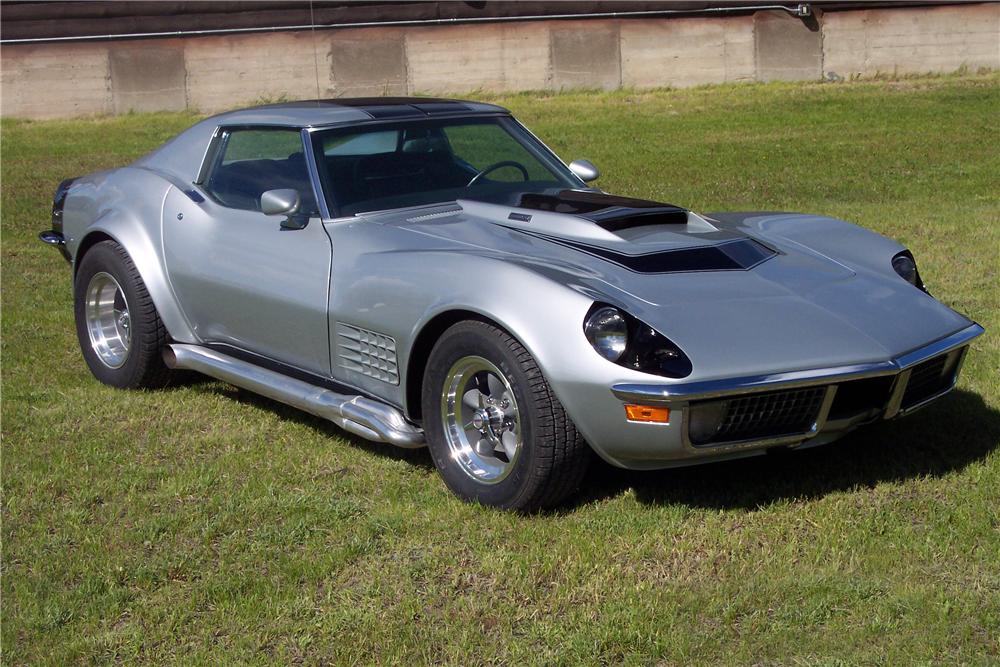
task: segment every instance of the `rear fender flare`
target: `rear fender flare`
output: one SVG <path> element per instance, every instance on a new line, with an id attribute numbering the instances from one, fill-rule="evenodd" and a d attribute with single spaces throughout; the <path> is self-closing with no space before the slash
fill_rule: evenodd
<path id="1" fill-rule="evenodd" d="M 87 250 L 96 243 L 108 238 L 116 242 L 126 251 L 136 267 L 171 338 L 177 342 L 194 343 L 199 342 L 179 305 L 168 280 L 165 268 L 162 262 L 162 250 L 158 233 L 156 239 L 151 238 L 148 227 L 140 222 L 120 213 L 109 212 L 89 226 L 74 252 L 74 278 L 79 264 Z M 159 232 L 159 223 L 154 227 Z"/>

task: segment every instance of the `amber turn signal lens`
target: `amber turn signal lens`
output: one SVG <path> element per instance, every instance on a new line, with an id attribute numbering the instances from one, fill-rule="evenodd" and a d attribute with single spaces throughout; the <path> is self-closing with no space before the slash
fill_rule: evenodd
<path id="1" fill-rule="evenodd" d="M 626 404 L 625 409 L 628 420 L 636 422 L 669 423 L 669 408 L 665 407 L 647 406 L 642 405 Z"/>

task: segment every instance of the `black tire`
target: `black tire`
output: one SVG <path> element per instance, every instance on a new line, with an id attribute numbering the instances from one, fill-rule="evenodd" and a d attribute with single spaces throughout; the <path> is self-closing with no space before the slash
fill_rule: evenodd
<path id="1" fill-rule="evenodd" d="M 121 388 L 151 388 L 163 386 L 171 376 L 162 359 L 162 349 L 169 341 L 169 337 L 134 263 L 122 247 L 113 241 L 103 241 L 90 248 L 81 260 L 74 283 L 74 311 L 78 338 L 84 358 L 93 375 L 102 383 Z M 88 289 L 97 274 L 107 274 L 114 278 L 122 292 L 129 316 L 129 341 L 123 362 L 115 368 L 104 361 L 93 345 L 88 327 L 86 303 Z"/>
<path id="2" fill-rule="evenodd" d="M 482 321 L 463 321 L 446 330 L 432 350 L 423 382 L 422 401 L 423 424 L 431 455 L 447 486 L 461 499 L 499 508 L 530 512 L 554 508 L 578 489 L 592 456 L 591 449 L 578 433 L 530 354 L 516 339 L 497 327 Z M 499 481 L 487 483 L 474 478 L 453 455 L 447 434 L 447 418 L 443 406 L 448 399 L 443 394 L 453 368 L 472 356 L 487 360 L 504 375 L 516 402 L 520 428 L 520 453 L 509 462 L 509 472 Z"/>

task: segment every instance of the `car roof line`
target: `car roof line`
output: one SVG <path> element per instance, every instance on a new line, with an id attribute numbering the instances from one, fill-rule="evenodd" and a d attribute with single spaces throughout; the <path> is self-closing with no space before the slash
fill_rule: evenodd
<path id="1" fill-rule="evenodd" d="M 342 127 L 367 126 L 387 124 L 392 124 L 396 122 L 428 121 L 453 119 L 458 118 L 476 118 L 507 117 L 511 115 L 508 111 L 470 112 L 465 111 L 457 112 L 445 113 L 428 116 L 373 117 L 365 120 L 339 120 L 323 123 L 316 123 L 304 126 L 303 129 L 310 130 L 321 130 Z"/>

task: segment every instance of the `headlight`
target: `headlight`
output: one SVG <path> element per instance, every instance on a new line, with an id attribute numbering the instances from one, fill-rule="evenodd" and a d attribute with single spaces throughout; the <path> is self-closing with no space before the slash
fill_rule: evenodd
<path id="1" fill-rule="evenodd" d="M 905 255 L 897 255 L 892 262 L 893 268 L 899 276 L 911 284 L 916 285 L 916 280 L 917 272 L 915 262 L 909 257 Z"/>
<path id="2" fill-rule="evenodd" d="M 629 348 L 620 363 L 633 369 L 662 376 L 676 378 L 685 377 L 691 373 L 692 365 L 689 359 L 679 347 L 654 329 L 637 320 L 632 320 L 636 322 L 635 333 L 630 342 Z"/>
<path id="3" fill-rule="evenodd" d="M 894 256 L 891 263 L 893 269 L 899 276 L 912 285 L 922 290 L 926 291 L 919 274 L 914 258 L 910 252 L 906 250 Z"/>
<path id="4" fill-rule="evenodd" d="M 626 349 L 628 340 L 628 327 L 623 313 L 614 307 L 605 306 L 597 309 L 586 319 L 584 327 L 585 334 L 597 352 L 610 361 L 616 361 L 621 358 Z"/>
<path id="5" fill-rule="evenodd" d="M 665 377 L 679 378 L 688 376 L 692 369 L 691 362 L 680 348 L 654 329 L 630 315 L 612 306 L 596 303 L 584 321 L 584 331 L 587 338 L 598 353 L 605 358 L 624 367 Z"/>

